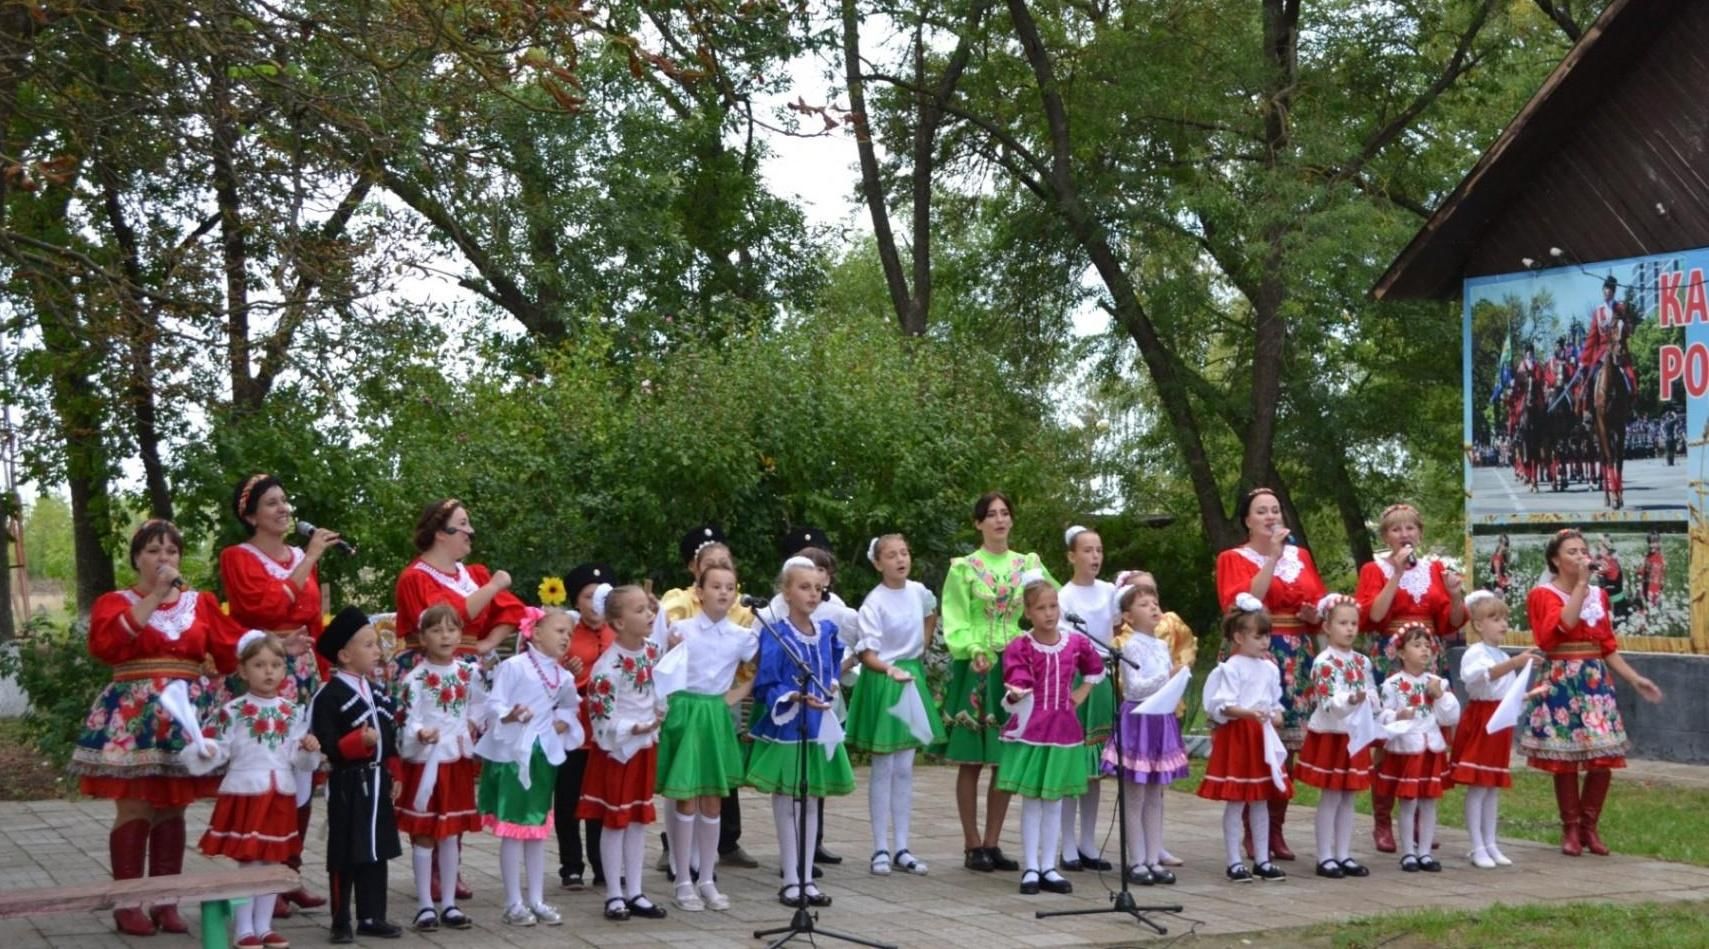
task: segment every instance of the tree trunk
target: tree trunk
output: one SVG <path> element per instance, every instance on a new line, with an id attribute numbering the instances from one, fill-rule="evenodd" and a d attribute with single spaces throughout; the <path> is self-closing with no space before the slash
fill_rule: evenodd
<path id="1" fill-rule="evenodd" d="M 903 333 L 918 335 L 911 328 L 912 301 L 891 225 L 877 157 L 868 120 L 864 84 L 862 79 L 859 33 L 860 16 L 854 0 L 842 0 L 841 9 L 846 82 L 850 105 L 850 121 L 853 126 L 861 175 L 861 193 L 868 206 L 873 225 L 874 235 L 891 304 Z"/>

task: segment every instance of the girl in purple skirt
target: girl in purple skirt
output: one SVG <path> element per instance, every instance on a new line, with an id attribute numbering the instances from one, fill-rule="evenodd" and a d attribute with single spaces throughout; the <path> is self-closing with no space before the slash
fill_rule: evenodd
<path id="1" fill-rule="evenodd" d="M 1117 775 L 1124 800 L 1128 846 L 1126 875 L 1130 883 L 1138 885 L 1175 884 L 1175 875 L 1163 866 L 1163 816 L 1166 785 L 1188 776 L 1188 759 L 1175 713 L 1132 715 L 1133 708 L 1163 687 L 1182 667 L 1171 661 L 1169 646 L 1154 635 L 1163 613 L 1154 590 L 1131 585 L 1123 590 L 1118 602 L 1123 618 L 1132 631 L 1120 648 L 1125 661 L 1120 663 L 1123 701 L 1115 717 L 1115 730 L 1103 752 L 1103 773 Z"/>

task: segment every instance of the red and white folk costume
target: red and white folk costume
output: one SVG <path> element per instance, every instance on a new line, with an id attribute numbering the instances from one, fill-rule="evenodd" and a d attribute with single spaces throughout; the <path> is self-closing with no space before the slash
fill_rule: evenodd
<path id="1" fill-rule="evenodd" d="M 1389 733 L 1384 757 L 1375 777 L 1376 792 L 1388 799 L 1399 799 L 1399 849 L 1404 853 L 1403 870 L 1441 869 L 1431 855 L 1437 819 L 1436 802 L 1451 785 L 1447 744 L 1442 730 L 1459 722 L 1460 707 L 1446 680 L 1427 672 L 1416 677 L 1402 670 L 1382 683 L 1382 722 Z M 1431 684 L 1439 683 L 1444 687 L 1440 696 L 1430 696 Z"/>
<path id="2" fill-rule="evenodd" d="M 403 776 L 397 815 L 399 831 L 412 837 L 428 837 L 437 841 L 482 829 L 475 799 L 477 768 L 471 724 L 485 714 L 478 706 L 485 701 L 471 663 L 453 661 L 445 666 L 423 661 L 398 685 L 399 743 Z M 426 733 L 433 733 L 431 742 L 423 738 Z"/>
<path id="3" fill-rule="evenodd" d="M 319 766 L 320 754 L 301 747 L 308 730 L 307 708 L 281 696 L 266 698 L 243 696 L 224 703 L 203 732 L 214 755 L 205 758 L 196 746 L 187 747 L 180 758 L 189 772 L 204 775 L 224 769 L 215 806 L 198 848 L 207 856 L 222 856 L 246 863 L 282 863 L 301 849 L 296 822 L 296 770 L 312 771 Z"/>
<path id="4" fill-rule="evenodd" d="M 519 626 L 527 609 L 518 597 L 507 590 L 496 593 L 484 609 L 471 615 L 466 600 L 492 579 L 485 565 L 458 563 L 453 573 L 445 573 L 417 557 L 401 572 L 395 586 L 396 634 L 402 647 L 392 661 L 393 683 L 400 682 L 420 660 L 419 621 L 422 612 L 434 604 L 445 603 L 456 609 L 463 621 L 462 637 L 456 651 L 458 656 L 475 659 L 477 643 L 491 634 L 494 628 L 503 625 Z"/>
<path id="5" fill-rule="evenodd" d="M 1380 557 L 1361 566 L 1354 597 L 1359 607 L 1361 630 L 1371 634 L 1371 656 L 1377 680 L 1384 681 L 1402 669 L 1393 639 L 1408 624 L 1418 623 L 1428 627 L 1437 638 L 1433 672 L 1446 676 L 1445 653 L 1441 640 L 1455 633 L 1452 623 L 1453 599 L 1447 589 L 1444 577 L 1446 568 L 1442 561 L 1422 559 L 1402 572 L 1387 613 L 1380 619 L 1372 619 L 1372 606 L 1397 568 L 1385 557 Z"/>

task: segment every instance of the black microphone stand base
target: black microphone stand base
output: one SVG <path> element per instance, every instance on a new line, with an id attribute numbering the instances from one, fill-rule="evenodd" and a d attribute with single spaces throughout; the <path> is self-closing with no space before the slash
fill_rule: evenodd
<path id="1" fill-rule="evenodd" d="M 1184 908 L 1180 905 L 1171 905 L 1143 906 L 1137 905 L 1131 893 L 1125 889 L 1112 894 L 1113 905 L 1109 907 L 1077 910 L 1055 911 L 1037 911 L 1034 917 L 1040 919 L 1056 917 L 1110 914 L 1127 914 L 1143 925 L 1160 935 L 1167 934 L 1167 928 L 1148 918 L 1145 914 L 1157 912 L 1180 913 Z M 1125 883 L 1125 867 L 1122 875 Z"/>
<path id="2" fill-rule="evenodd" d="M 817 915 L 797 907 L 788 926 L 754 932 L 754 938 L 763 939 L 782 934 L 781 938 L 770 943 L 765 949 L 777 949 L 798 936 L 804 936 L 810 941 L 817 937 L 823 937 L 877 949 L 897 949 L 894 945 L 872 941 L 827 929 L 819 928 L 816 924 Z"/>

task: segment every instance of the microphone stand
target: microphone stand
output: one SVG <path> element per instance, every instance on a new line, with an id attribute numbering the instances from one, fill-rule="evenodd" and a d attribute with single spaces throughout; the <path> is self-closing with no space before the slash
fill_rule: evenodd
<path id="1" fill-rule="evenodd" d="M 809 790 L 808 768 L 809 740 L 807 725 L 809 707 L 804 700 L 816 685 L 820 694 L 828 698 L 830 693 L 816 675 L 808 657 L 800 655 L 759 609 L 753 613 L 762 630 L 772 638 L 795 668 L 795 681 L 802 706 L 797 715 L 797 783 L 793 797 L 797 822 L 796 863 L 798 874 L 797 899 L 789 925 L 754 932 L 754 938 L 761 939 L 782 935 L 768 945 L 766 949 L 777 949 L 797 936 L 805 936 L 811 941 L 820 936 L 878 949 L 897 949 L 893 946 L 818 927 L 816 913 L 809 913 L 806 889 L 811 880 L 807 856 L 811 843 L 807 839 L 806 831 Z M 833 714 L 828 707 L 821 715 Z M 771 714 L 769 706 L 763 714 Z"/>
<path id="2" fill-rule="evenodd" d="M 1138 666 L 1113 647 L 1101 643 L 1078 624 L 1069 621 L 1069 626 L 1092 642 L 1105 657 L 1110 669 L 1108 676 L 1116 718 L 1111 728 L 1118 758 L 1117 778 L 1118 782 L 1117 808 L 1118 834 L 1121 855 L 1119 891 L 1111 894 L 1112 905 L 1100 908 L 1035 912 L 1035 918 L 1041 919 L 1064 916 L 1098 915 L 1112 913 L 1126 914 L 1160 935 L 1168 933 L 1166 928 L 1145 915 L 1158 912 L 1179 913 L 1184 909 L 1181 905 L 1138 905 L 1131 892 L 1128 878 L 1127 847 L 1126 796 L 1122 787 L 1119 763 L 1125 759 L 1120 716 L 1127 714 L 1122 708 L 1119 674 L 1123 663 L 1137 670 Z"/>

